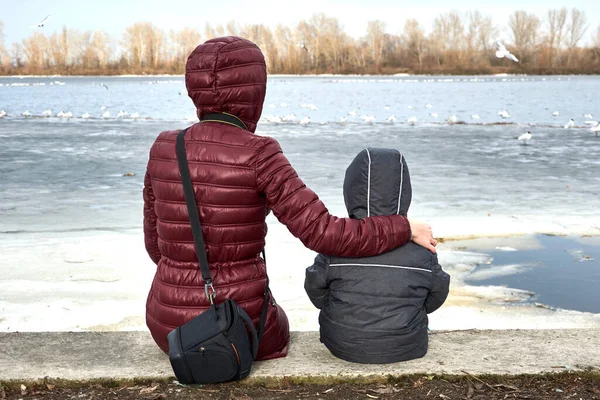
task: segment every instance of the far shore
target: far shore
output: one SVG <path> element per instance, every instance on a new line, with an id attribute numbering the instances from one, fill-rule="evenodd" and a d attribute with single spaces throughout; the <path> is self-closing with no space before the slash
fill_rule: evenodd
<path id="1" fill-rule="evenodd" d="M 418 77 L 464 76 L 498 77 L 517 76 L 600 76 L 600 71 L 597 73 L 532 73 L 503 73 L 479 73 L 467 71 L 463 73 L 449 73 L 445 72 L 435 73 L 409 73 L 381 74 L 269 74 L 268 76 L 272 78 L 301 78 L 303 77 L 346 78 L 359 77 L 357 78 L 374 77 L 395 78 Z M 23 74 L 7 75 L 0 75 L 0 79 L 16 79 L 33 78 L 90 78 L 94 77 L 103 78 L 127 78 L 150 77 L 185 78 L 185 74 L 103 74 L 99 75 L 93 74 L 76 74 L 72 75 L 52 74 L 45 75 L 33 74 Z"/>

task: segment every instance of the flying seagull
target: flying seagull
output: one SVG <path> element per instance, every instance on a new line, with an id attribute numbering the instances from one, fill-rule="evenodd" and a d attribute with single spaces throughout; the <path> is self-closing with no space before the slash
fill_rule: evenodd
<path id="1" fill-rule="evenodd" d="M 44 27 L 46 23 L 51 17 L 51 15 L 49 15 L 40 22 L 36 25 L 29 26 L 32 28 L 39 28 Z"/>
<path id="2" fill-rule="evenodd" d="M 498 58 L 506 58 L 518 63 L 519 61 L 511 52 L 507 50 L 505 46 L 500 42 L 495 43 L 497 47 L 496 56 Z"/>
<path id="3" fill-rule="evenodd" d="M 298 47 L 299 47 L 308 52 L 308 51 L 307 47 L 306 47 L 304 42 L 300 43 L 299 42 Z"/>
<path id="4" fill-rule="evenodd" d="M 109 88 L 105 83 L 101 83 L 100 86 L 104 87 L 107 91 Z"/>

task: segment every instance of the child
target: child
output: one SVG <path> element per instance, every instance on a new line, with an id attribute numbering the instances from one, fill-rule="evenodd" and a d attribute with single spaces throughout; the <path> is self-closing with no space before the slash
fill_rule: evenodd
<path id="1" fill-rule="evenodd" d="M 361 363 L 389 363 L 419 358 L 426 354 L 428 342 L 428 314 L 439 308 L 448 296 L 450 276 L 442 270 L 434 253 L 412 242 L 401 247 L 375 257 L 353 258 L 332 257 L 320 254 L 316 257 L 314 265 L 306 269 L 305 289 L 312 303 L 321 310 L 319 317 L 321 342 L 336 356 L 344 360 Z M 346 171 L 344 186 L 344 199 L 350 217 L 360 219 L 370 216 L 400 214 L 406 217 L 412 196 L 409 172 L 403 155 L 396 150 L 379 148 L 361 150 Z"/>

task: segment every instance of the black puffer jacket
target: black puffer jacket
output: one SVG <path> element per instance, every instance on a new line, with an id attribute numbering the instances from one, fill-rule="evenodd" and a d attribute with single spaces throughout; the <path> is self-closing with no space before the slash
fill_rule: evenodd
<path id="1" fill-rule="evenodd" d="M 428 320 L 427 314 L 433 312 L 443 304 L 448 294 L 450 278 L 438 263 L 437 256 L 421 246 L 411 243 L 375 257 L 355 258 L 330 257 L 319 253 L 315 260 L 315 264 L 306 270 L 305 288 L 313 304 L 321 310 L 319 317 L 321 340 L 335 356 L 348 361 L 363 363 L 388 363 L 408 360 L 424 356 L 427 352 L 428 338 L 427 332 Z M 358 219 L 376 215 L 407 214 L 412 195 L 409 173 L 404 157 L 398 151 L 390 149 L 364 149 L 353 161 L 346 171 L 344 186 L 344 198 L 350 217 Z"/>

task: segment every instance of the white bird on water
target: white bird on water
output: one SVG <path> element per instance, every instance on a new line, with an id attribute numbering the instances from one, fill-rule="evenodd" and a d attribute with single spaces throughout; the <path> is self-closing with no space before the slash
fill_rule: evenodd
<path id="1" fill-rule="evenodd" d="M 102 114 L 102 117 L 106 119 L 109 118 L 110 118 L 110 113 L 111 112 L 107 111 L 106 112 Z"/>
<path id="2" fill-rule="evenodd" d="M 45 26 L 45 25 L 51 17 L 51 15 L 48 15 L 47 17 L 42 20 L 42 21 L 35 25 L 31 25 L 30 28 L 40 28 Z"/>
<path id="3" fill-rule="evenodd" d="M 354 111 L 350 111 L 349 110 L 348 115 L 352 116 L 356 116 L 357 112 L 356 114 L 356 111 L 352 110 Z"/>
<path id="4" fill-rule="evenodd" d="M 345 124 L 347 120 L 348 119 L 344 116 L 342 116 L 339 121 L 341 124 Z"/>
<path id="5" fill-rule="evenodd" d="M 471 118 L 475 120 L 479 120 L 480 118 L 481 117 L 477 114 L 473 114 L 472 116 L 471 114 Z"/>
<path id="6" fill-rule="evenodd" d="M 439 116 L 440 115 L 436 112 L 434 112 L 430 114 L 433 118 L 438 118 Z"/>
<path id="7" fill-rule="evenodd" d="M 271 123 L 280 123 L 284 121 L 278 116 L 273 116 L 271 117 L 267 117 L 267 121 Z"/>
<path id="8" fill-rule="evenodd" d="M 426 104 L 425 107 L 429 109 L 430 108 L 432 108 L 432 105 L 430 104 Z"/>
<path id="9" fill-rule="evenodd" d="M 26 111 L 22 113 L 22 116 L 26 117 L 30 117 L 31 115 L 31 113 L 30 112 L 26 110 Z"/>
<path id="10" fill-rule="evenodd" d="M 375 117 L 372 115 L 365 115 L 360 118 L 362 118 L 364 122 L 373 124 L 375 120 Z"/>
<path id="11" fill-rule="evenodd" d="M 588 113 L 589 114 L 585 114 L 584 117 L 584 118 L 589 120 L 593 120 L 594 116 L 593 118 L 593 115 Z"/>
<path id="12" fill-rule="evenodd" d="M 125 111 L 121 110 L 117 115 L 117 118 L 122 118 L 123 116 L 123 118 L 130 115 L 129 114 L 129 113 Z"/>
<path id="13" fill-rule="evenodd" d="M 596 137 L 597 136 L 598 136 L 600 132 L 600 124 L 599 122 L 596 126 L 591 128 L 590 131 L 594 132 Z"/>
<path id="14" fill-rule="evenodd" d="M 6 111 L 4 110 L 0 110 L 0 118 L 2 118 L 7 115 Z"/>
<path id="15" fill-rule="evenodd" d="M 83 114 L 81 118 L 84 119 L 88 119 L 92 116 L 90 114 L 86 112 L 87 113 Z"/>
<path id="16" fill-rule="evenodd" d="M 47 117 L 51 117 L 52 115 L 52 111 L 50 110 L 46 110 L 42 112 L 42 116 Z"/>
<path id="17" fill-rule="evenodd" d="M 498 115 L 503 118 L 506 119 L 506 118 L 510 118 L 510 115 L 506 109 L 503 110 L 498 112 Z"/>
<path id="18" fill-rule="evenodd" d="M 414 116 L 412 116 L 407 119 L 407 123 L 411 124 L 412 125 L 416 124 L 417 122 L 417 118 Z"/>
<path id="19" fill-rule="evenodd" d="M 573 119 L 570 119 L 568 123 L 564 126 L 565 129 L 569 129 L 575 126 L 575 123 Z"/>
<path id="20" fill-rule="evenodd" d="M 457 122 L 458 120 L 456 116 L 454 115 L 450 116 L 447 120 L 450 124 L 453 124 Z"/>
<path id="21" fill-rule="evenodd" d="M 60 111 L 56 116 L 59 118 L 70 118 L 72 117 L 72 113 L 70 112 L 64 113 L 66 112 Z"/>
<path id="22" fill-rule="evenodd" d="M 555 111 L 551 114 L 555 117 L 558 117 L 559 116 L 559 112 L 557 111 Z"/>
<path id="23" fill-rule="evenodd" d="M 518 141 L 523 142 L 523 145 L 527 145 L 527 144 L 532 137 L 531 133 L 528 130 L 527 132 L 521 135 L 517 138 Z"/>
<path id="24" fill-rule="evenodd" d="M 294 113 L 290 113 L 282 118 L 282 121 L 287 122 L 291 122 L 296 120 L 296 115 Z"/>
<path id="25" fill-rule="evenodd" d="M 506 48 L 501 42 L 497 42 L 496 45 L 497 48 L 496 55 L 497 58 L 506 58 L 513 61 L 518 63 L 519 61 L 511 52 L 506 49 Z"/>
<path id="26" fill-rule="evenodd" d="M 394 115 L 391 116 L 386 119 L 387 122 L 391 123 L 395 123 L 397 121 L 397 117 Z"/>
<path id="27" fill-rule="evenodd" d="M 132 119 L 136 119 L 139 118 L 139 113 L 137 112 L 135 112 L 130 115 L 130 116 Z"/>
<path id="28" fill-rule="evenodd" d="M 311 121 L 310 117 L 306 116 L 307 117 L 302 118 L 299 122 L 300 125 L 308 125 Z"/>

